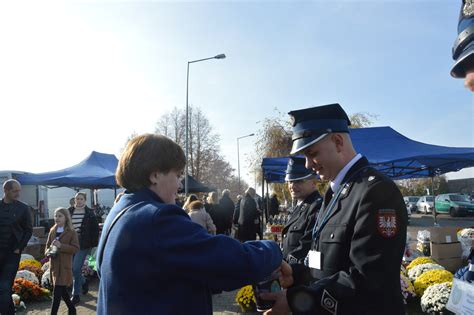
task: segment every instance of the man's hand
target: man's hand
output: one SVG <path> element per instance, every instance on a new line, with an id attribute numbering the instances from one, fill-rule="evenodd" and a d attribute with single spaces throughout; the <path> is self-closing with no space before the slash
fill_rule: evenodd
<path id="1" fill-rule="evenodd" d="M 266 300 L 271 300 L 275 301 L 275 303 L 272 308 L 264 313 L 264 315 L 286 315 L 290 312 L 286 297 L 286 290 L 270 293 L 262 293 L 260 294 L 260 298 Z"/>
<path id="2" fill-rule="evenodd" d="M 279 278 L 280 284 L 283 288 L 287 288 L 293 285 L 294 281 L 292 274 L 292 269 L 290 265 L 284 261 L 282 261 L 282 263 L 280 267 L 280 274 Z"/>
<path id="3" fill-rule="evenodd" d="M 20 250 L 18 249 L 16 249 L 16 251 L 15 249 L 13 253 L 18 254 L 20 254 Z"/>

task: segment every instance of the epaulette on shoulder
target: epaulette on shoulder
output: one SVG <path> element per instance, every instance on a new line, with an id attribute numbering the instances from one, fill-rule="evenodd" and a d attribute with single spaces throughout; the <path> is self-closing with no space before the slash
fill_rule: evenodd
<path id="1" fill-rule="evenodd" d="M 363 170 L 362 174 L 362 178 L 363 178 L 365 182 L 367 182 L 369 186 L 370 186 L 383 180 L 383 175 L 376 170 L 372 168 L 367 168 Z"/>

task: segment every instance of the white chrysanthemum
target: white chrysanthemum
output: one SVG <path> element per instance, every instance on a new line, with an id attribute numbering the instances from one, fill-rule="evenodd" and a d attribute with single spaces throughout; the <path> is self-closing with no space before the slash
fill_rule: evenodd
<path id="1" fill-rule="evenodd" d="M 451 282 L 444 282 L 446 283 L 436 284 L 431 286 L 426 289 L 421 299 L 421 307 L 424 312 L 430 314 L 434 312 L 438 313 L 446 309 L 446 305 L 449 299 L 451 291 Z"/>
<path id="2" fill-rule="evenodd" d="M 15 279 L 20 278 L 30 281 L 36 284 L 39 284 L 39 281 L 37 277 L 34 273 L 27 270 L 21 270 L 17 272 Z"/>
<path id="3" fill-rule="evenodd" d="M 35 259 L 32 255 L 26 254 L 21 254 L 20 262 L 24 260 L 35 260 Z"/>
<path id="4" fill-rule="evenodd" d="M 420 276 L 425 272 L 429 270 L 444 270 L 446 269 L 442 266 L 438 264 L 428 263 L 424 263 L 426 264 L 421 264 L 416 266 L 412 268 L 408 271 L 408 277 L 413 281 Z"/>

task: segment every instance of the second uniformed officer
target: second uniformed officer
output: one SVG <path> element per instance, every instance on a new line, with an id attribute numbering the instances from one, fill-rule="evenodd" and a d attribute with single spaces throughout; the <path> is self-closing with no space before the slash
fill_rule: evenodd
<path id="1" fill-rule="evenodd" d="M 312 248 L 308 253 L 306 264 L 289 265 L 282 262 L 280 283 L 289 290 L 278 293 L 270 293 L 260 297 L 276 300 L 274 308 L 266 314 L 282 314 L 290 310 L 295 314 L 315 314 L 394 315 L 405 314 L 400 285 L 400 267 L 406 240 L 407 214 L 401 193 L 392 180 L 370 167 L 367 159 L 354 150 L 348 130 L 350 120 L 338 103 L 301 110 L 293 111 L 289 113 L 294 119 L 292 155 L 301 151 L 306 157 L 306 167 L 313 169 L 321 178 L 330 181 L 330 186 L 324 197 L 324 201 L 314 229 Z"/>
<path id="2" fill-rule="evenodd" d="M 289 219 L 282 232 L 283 240 L 283 256 L 286 261 L 290 263 L 298 263 L 303 261 L 311 247 L 312 239 L 312 232 L 317 214 L 322 204 L 322 198 L 317 189 L 315 180 L 317 175 L 312 171 L 305 168 L 305 159 L 301 158 L 291 157 L 288 162 L 285 179 L 292 197 L 297 203 L 293 208 Z"/>
<path id="3" fill-rule="evenodd" d="M 465 86 L 474 93 L 474 0 L 463 0 L 458 24 L 458 36 L 455 41 L 452 51 L 453 58 L 455 62 L 451 71 L 451 75 L 456 78 L 465 78 Z"/>

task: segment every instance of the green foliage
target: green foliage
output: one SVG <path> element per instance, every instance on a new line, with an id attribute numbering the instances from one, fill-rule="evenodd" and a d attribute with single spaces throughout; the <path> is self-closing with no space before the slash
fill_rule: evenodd
<path id="1" fill-rule="evenodd" d="M 414 179 L 400 180 L 396 182 L 403 196 L 420 196 L 427 195 L 427 188 L 429 191 L 429 195 L 433 195 L 432 188 L 432 178 L 423 178 L 421 179 Z M 447 182 L 446 175 L 442 175 L 433 178 L 434 195 L 444 194 L 449 192 Z"/>

